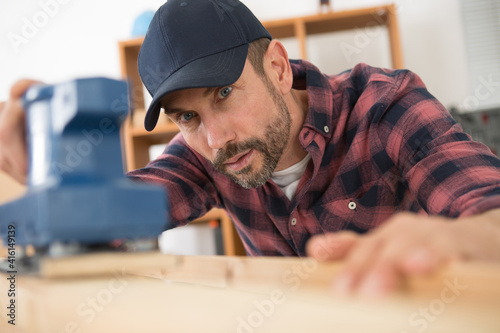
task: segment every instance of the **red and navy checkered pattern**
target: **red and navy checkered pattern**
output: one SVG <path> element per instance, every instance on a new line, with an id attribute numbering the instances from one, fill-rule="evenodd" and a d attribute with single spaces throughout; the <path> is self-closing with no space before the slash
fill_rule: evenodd
<path id="1" fill-rule="evenodd" d="M 180 134 L 175 137 L 160 157 L 145 168 L 129 173 L 132 178 L 162 184 L 168 192 L 171 221 L 166 229 L 185 224 L 203 215 L 213 207 L 224 208 L 233 220 L 249 255 L 305 256 L 305 243 L 314 234 L 347 230 L 363 233 L 378 226 L 396 212 L 409 211 L 453 217 L 472 215 L 500 206 L 500 161 L 482 144 L 472 141 L 445 109 L 427 90 L 419 77 L 408 70 L 392 70 L 376 68 L 361 64 L 338 75 L 326 76 L 310 63 L 303 61 L 291 61 L 294 75 L 294 89 L 307 89 L 309 100 L 309 111 L 299 139 L 312 158 L 300 182 L 294 198 L 290 201 L 271 180 L 258 189 L 244 189 L 213 169 L 209 162 L 188 147 Z"/>

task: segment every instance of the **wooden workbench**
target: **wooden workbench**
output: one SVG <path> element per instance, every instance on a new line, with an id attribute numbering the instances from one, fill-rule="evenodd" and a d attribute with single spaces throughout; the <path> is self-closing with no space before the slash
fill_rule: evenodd
<path id="1" fill-rule="evenodd" d="M 342 266 L 338 263 L 319 263 L 310 259 L 278 258 L 208 257 L 173 256 L 156 253 L 118 253 L 89 255 L 69 259 L 49 260 L 42 263 L 40 276 L 28 276 L 16 275 L 15 326 L 8 324 L 7 307 L 12 298 L 8 297 L 9 281 L 5 273 L 0 280 L 0 332 L 102 333 L 125 332 L 217 332 L 257 333 L 262 332 L 409 332 L 500 332 L 500 264 L 455 264 L 429 277 L 409 280 L 405 288 L 382 300 L 362 300 L 354 298 L 335 298 L 329 289 L 331 281 Z"/>

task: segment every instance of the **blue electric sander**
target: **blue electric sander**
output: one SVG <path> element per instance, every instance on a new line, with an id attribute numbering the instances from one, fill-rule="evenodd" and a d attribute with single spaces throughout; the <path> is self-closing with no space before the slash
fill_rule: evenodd
<path id="1" fill-rule="evenodd" d="M 157 236 L 165 229 L 167 222 L 167 198 L 163 189 L 155 185 L 133 182 L 124 175 L 120 136 L 120 129 L 128 113 L 127 83 L 105 78 L 89 78 L 76 80 L 56 85 L 37 85 L 30 88 L 24 98 L 26 113 L 26 133 L 29 159 L 28 188 L 24 196 L 0 207 L 0 233 L 4 246 L 17 248 L 16 254 L 25 256 L 24 248 L 30 244 L 35 250 L 34 258 L 18 258 L 17 262 L 23 262 L 28 270 L 36 265 L 36 256 L 58 256 L 94 250 L 113 250 L 127 244 L 148 244 L 145 248 L 155 247 Z"/>

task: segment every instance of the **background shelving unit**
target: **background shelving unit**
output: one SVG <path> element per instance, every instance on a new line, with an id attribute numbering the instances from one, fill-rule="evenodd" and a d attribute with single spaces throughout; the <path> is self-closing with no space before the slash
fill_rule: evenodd
<path id="1" fill-rule="evenodd" d="M 293 37 L 298 40 L 300 49 L 300 55 L 302 59 L 308 59 L 306 43 L 307 37 L 311 35 L 357 29 L 365 27 L 384 26 L 387 28 L 392 66 L 394 69 L 403 68 L 403 62 L 396 9 L 394 4 L 341 11 L 333 11 L 321 14 L 285 19 L 263 22 L 264 25 L 274 38 L 280 39 Z"/>
<path id="2" fill-rule="evenodd" d="M 325 13 L 314 15 L 263 22 L 265 26 L 274 38 L 280 39 L 293 37 L 297 39 L 299 43 L 301 58 L 307 59 L 307 53 L 306 42 L 309 35 L 341 31 L 370 26 L 387 26 L 392 65 L 393 68 L 402 68 L 403 64 L 396 10 L 394 4 L 374 7 Z M 144 117 L 144 91 L 137 67 L 137 60 L 143 37 L 130 40 L 118 42 L 122 76 L 129 80 L 133 112 L 133 116 L 125 124 L 123 134 L 124 149 L 127 169 L 132 170 L 145 166 L 149 161 L 149 147 L 156 144 L 167 143 L 179 132 L 177 126 L 168 120 L 166 116 L 161 117 L 154 131 L 148 132 L 144 129 L 141 121 Z M 245 251 L 230 219 L 223 210 L 215 209 L 199 220 L 204 221 L 218 219 L 221 223 L 224 246 L 225 255 L 244 255 Z"/>

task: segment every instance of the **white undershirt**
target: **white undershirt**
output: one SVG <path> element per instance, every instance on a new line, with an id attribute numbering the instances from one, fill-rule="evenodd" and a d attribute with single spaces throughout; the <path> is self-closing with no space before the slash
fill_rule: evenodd
<path id="1" fill-rule="evenodd" d="M 305 171 L 310 160 L 311 157 L 308 153 L 305 158 L 299 162 L 293 165 L 286 169 L 279 171 L 274 172 L 271 177 L 271 178 L 280 188 L 287 197 L 291 200 L 297 189 L 300 179 Z"/>

